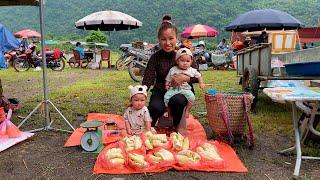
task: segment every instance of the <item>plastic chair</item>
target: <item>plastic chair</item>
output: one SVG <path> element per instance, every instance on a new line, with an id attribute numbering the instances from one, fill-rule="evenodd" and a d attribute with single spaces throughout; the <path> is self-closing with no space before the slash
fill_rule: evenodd
<path id="1" fill-rule="evenodd" d="M 76 50 L 73 50 L 74 58 L 73 62 L 71 63 L 78 64 L 80 65 L 78 67 L 84 68 L 87 67 L 89 60 L 90 59 L 81 59 L 80 56 L 80 52 Z M 69 61 L 68 63 L 70 64 L 71 62 Z M 74 67 L 76 67 L 75 65 Z"/>
<path id="2" fill-rule="evenodd" d="M 99 63 L 99 69 L 103 68 L 102 67 L 102 61 L 107 61 L 108 63 L 108 68 L 111 68 L 111 63 L 110 50 L 108 49 L 104 49 L 106 50 L 101 50 L 101 59 Z"/>

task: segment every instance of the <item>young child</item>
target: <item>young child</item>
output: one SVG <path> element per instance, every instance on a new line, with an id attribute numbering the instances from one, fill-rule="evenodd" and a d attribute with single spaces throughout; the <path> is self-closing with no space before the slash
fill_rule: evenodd
<path id="1" fill-rule="evenodd" d="M 145 105 L 147 97 L 147 86 L 143 85 L 145 86 L 140 85 L 132 86 L 131 85 L 127 88 L 129 88 L 130 94 L 130 105 L 126 110 L 123 116 L 125 120 L 125 122 L 126 130 L 129 135 L 138 134 L 142 133 L 144 131 L 149 131 L 151 126 L 151 122 L 152 120 L 150 116 L 149 112 L 146 106 Z"/>
<path id="2" fill-rule="evenodd" d="M 185 48 L 182 48 L 177 51 L 175 59 L 176 61 L 177 66 L 172 67 L 169 71 L 168 76 L 167 74 L 165 86 L 168 91 L 165 93 L 164 100 L 166 107 L 168 107 L 168 103 L 171 97 L 177 94 L 182 94 L 187 98 L 188 102 L 187 106 L 186 107 L 185 117 L 188 118 L 189 116 L 192 105 L 195 99 L 195 97 L 192 91 L 191 90 L 191 86 L 186 82 L 184 82 L 181 86 L 177 87 L 171 87 L 170 84 L 172 77 L 176 74 L 181 74 L 181 73 L 189 76 L 190 77 L 194 77 L 198 78 L 200 88 L 204 89 L 205 85 L 200 73 L 195 69 L 191 67 L 193 61 L 193 57 L 192 53 L 189 49 Z M 167 117 L 169 112 L 167 111 L 163 116 Z"/>

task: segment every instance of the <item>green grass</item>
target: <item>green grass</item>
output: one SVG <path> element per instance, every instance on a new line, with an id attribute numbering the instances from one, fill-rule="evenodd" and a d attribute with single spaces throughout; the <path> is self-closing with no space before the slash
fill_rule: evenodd
<path id="1" fill-rule="evenodd" d="M 50 98 L 58 108 L 65 116 L 71 122 L 76 120 L 78 116 L 85 116 L 90 112 L 94 112 L 118 114 L 122 114 L 126 108 L 128 103 L 128 91 L 127 87 L 135 83 L 130 78 L 127 71 L 107 71 L 103 75 L 91 80 L 80 80 L 73 84 L 67 85 L 62 88 L 50 92 Z M 273 103 L 269 98 L 260 93 L 259 100 L 257 107 L 257 113 L 251 115 L 256 136 L 271 133 L 286 136 L 293 138 L 293 126 L 291 118 L 291 107 L 286 104 Z M 203 125 L 208 125 L 206 116 L 201 115 L 201 112 L 206 112 L 206 105 L 204 99 L 204 94 L 208 89 L 213 88 L 220 92 L 241 92 L 241 87 L 238 83 L 239 79 L 236 75 L 236 71 L 202 71 L 206 83 L 213 84 L 202 91 L 195 83 L 196 101 L 192 109 L 192 114 L 196 115 Z M 32 71 L 17 73 L 12 70 L 0 71 L 0 77 L 8 82 L 13 81 L 18 81 L 22 79 L 35 77 L 42 73 Z M 17 113 L 26 115 L 41 101 L 42 97 L 42 95 L 31 97 L 23 104 L 25 106 Z M 61 77 L 68 76 L 68 73 L 75 71 L 90 73 L 90 70 L 78 70 L 68 68 L 62 72 L 57 73 L 49 70 L 49 76 L 57 76 Z M 32 125 L 42 125 L 42 113 L 37 113 L 31 124 Z M 52 112 L 51 117 L 60 119 L 57 113 Z M 313 154 L 319 152 L 319 150 L 307 150 Z M 64 121 L 56 121 L 57 124 Z"/>
<path id="2" fill-rule="evenodd" d="M 109 71 L 102 76 L 96 79 L 84 81 L 79 81 L 76 83 L 52 92 L 50 92 L 50 98 L 65 115 L 69 119 L 74 120 L 77 116 L 81 115 L 85 116 L 88 112 L 114 113 L 119 114 L 123 113 L 128 103 L 128 92 L 127 87 L 132 84 L 137 84 L 131 80 L 126 71 Z M 257 107 L 257 113 L 252 116 L 255 130 L 256 132 L 265 131 L 271 131 L 277 133 L 287 132 L 292 126 L 290 116 L 290 107 L 280 104 L 271 102 L 269 98 L 261 96 Z M 213 88 L 220 92 L 241 92 L 241 87 L 238 83 L 238 78 L 235 73 L 235 71 L 202 71 L 206 83 L 213 84 L 202 91 L 195 83 L 196 99 L 197 99 L 192 109 L 193 114 L 197 115 L 197 112 L 206 112 L 206 108 L 204 99 L 204 95 L 208 89 Z M 18 80 L 26 77 L 31 78 L 37 76 L 42 73 L 32 71 L 17 73 L 13 71 L 0 72 L 3 79 Z M 38 96 L 29 99 L 24 105 L 23 111 L 30 112 L 35 105 L 41 100 L 42 96 Z M 74 69 L 67 68 L 64 72 L 58 73 L 48 71 L 49 76 L 65 76 Z M 199 114 L 199 119 L 203 124 L 207 124 L 206 117 L 201 117 Z M 281 126 L 279 126 L 279 122 L 281 122 Z"/>

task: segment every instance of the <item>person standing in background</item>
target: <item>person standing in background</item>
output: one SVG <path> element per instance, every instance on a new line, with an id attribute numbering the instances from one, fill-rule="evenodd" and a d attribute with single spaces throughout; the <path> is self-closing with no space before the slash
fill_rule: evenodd
<path id="1" fill-rule="evenodd" d="M 219 48 L 217 49 L 224 50 L 227 48 L 226 40 L 224 37 L 220 43 L 219 43 L 217 47 Z"/>
<path id="2" fill-rule="evenodd" d="M 28 49 L 29 44 L 28 44 L 27 40 L 27 36 L 23 36 L 25 37 L 22 37 L 22 39 L 19 45 L 19 49 L 23 54 L 27 48 Z"/>
<path id="3" fill-rule="evenodd" d="M 262 31 L 261 35 L 257 38 L 256 43 L 257 44 L 264 43 L 268 43 L 268 36 L 266 31 Z"/>
<path id="4" fill-rule="evenodd" d="M 81 43 L 79 42 L 77 42 L 76 45 L 75 51 L 76 49 L 78 51 L 80 55 L 80 59 L 83 59 L 84 57 L 84 49 L 85 48 L 81 47 Z"/>

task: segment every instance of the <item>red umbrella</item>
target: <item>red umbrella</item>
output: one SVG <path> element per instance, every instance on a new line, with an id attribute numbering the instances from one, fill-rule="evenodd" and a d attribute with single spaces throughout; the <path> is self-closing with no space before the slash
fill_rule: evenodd
<path id="1" fill-rule="evenodd" d="M 40 38 L 41 36 L 42 35 L 38 32 L 34 30 L 29 29 L 26 29 L 19 31 L 14 34 L 17 38 L 27 37 L 28 38 Z"/>
<path id="2" fill-rule="evenodd" d="M 181 35 L 182 38 L 190 38 L 209 37 L 215 37 L 220 33 L 214 28 L 206 25 L 196 24 L 198 25 L 193 25 L 185 28 Z"/>

